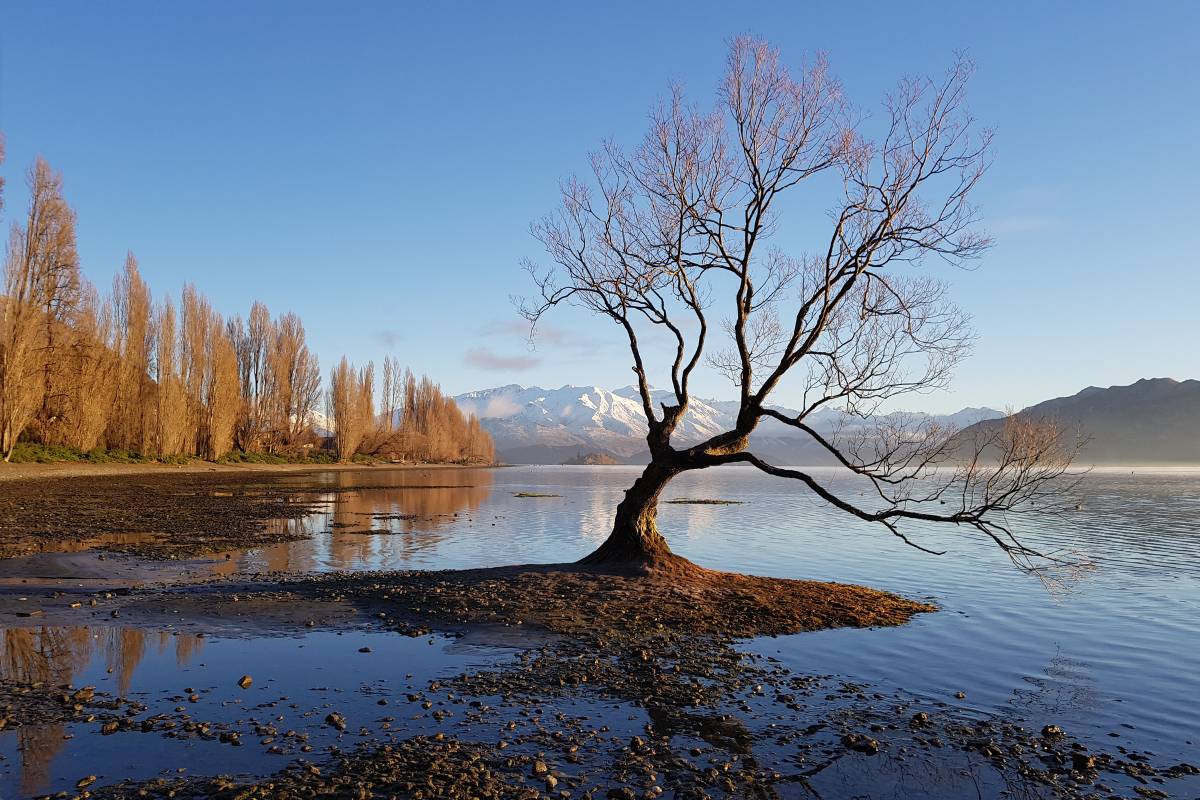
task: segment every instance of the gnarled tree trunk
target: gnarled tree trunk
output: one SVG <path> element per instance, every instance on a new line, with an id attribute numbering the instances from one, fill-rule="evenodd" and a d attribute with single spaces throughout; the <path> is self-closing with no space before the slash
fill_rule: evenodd
<path id="1" fill-rule="evenodd" d="M 581 564 L 644 564 L 672 555 L 669 547 L 657 527 L 657 504 L 662 491 L 671 479 L 682 471 L 679 467 L 652 460 L 618 506 L 612 532 L 600 547 L 580 561 Z"/>

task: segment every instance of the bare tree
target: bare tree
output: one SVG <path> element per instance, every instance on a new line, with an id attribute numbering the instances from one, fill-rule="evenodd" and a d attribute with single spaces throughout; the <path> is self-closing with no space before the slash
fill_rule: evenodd
<path id="1" fill-rule="evenodd" d="M 307 347 L 305 328 L 297 315 L 288 312 L 277 320 L 268 361 L 270 396 L 269 404 L 275 441 L 291 446 L 311 424 L 312 413 L 317 407 L 321 392 L 321 378 L 318 359 Z"/>
<path id="2" fill-rule="evenodd" d="M 65 444 L 85 453 L 98 447 L 109 424 L 118 385 L 119 363 L 116 351 L 109 346 L 113 336 L 114 321 L 111 303 L 101 301 L 93 286 L 85 284 L 78 312 L 71 328 L 70 347 L 67 359 L 71 379 L 68 385 L 70 396 L 69 409 L 65 421 Z"/>
<path id="3" fill-rule="evenodd" d="M 770 475 L 796 480 L 822 499 L 915 545 L 902 527 L 912 521 L 955 524 L 990 538 L 1020 564 L 1041 555 L 1012 535 L 1005 515 L 1034 507 L 1064 473 L 1074 452 L 1054 428 L 1014 423 L 975 443 L 928 424 L 881 427 L 864 437 L 824 436 L 807 423 L 812 412 L 832 406 L 867 419 L 886 400 L 943 387 L 970 346 L 968 319 L 948 300 L 943 284 L 911 268 L 931 257 L 962 266 L 988 248 L 969 198 L 986 169 L 990 133 L 978 132 L 962 104 L 972 65 L 960 60 L 939 80 L 904 80 L 888 98 L 877 130 L 850 108 L 822 59 L 794 76 L 765 42 L 742 38 L 733 42 L 716 109 L 706 114 L 689 107 L 678 90 L 652 114 L 650 129 L 640 146 L 628 153 L 609 143 L 591 157 L 591 181 L 566 181 L 560 210 L 532 226 L 555 264 L 545 272 L 528 263 L 539 294 L 521 308 L 533 326 L 556 305 L 575 304 L 609 319 L 619 327 L 630 346 L 652 460 L 618 506 L 612 534 L 585 562 L 656 562 L 672 557 L 656 523 L 657 501 L 667 483 L 682 472 L 725 464 L 747 463 Z M 751 433 L 767 417 L 804 433 L 871 488 L 871 506 L 842 497 L 808 471 L 771 465 L 749 450 Z M 729 377 L 739 390 L 736 426 L 704 441 L 676 446 L 671 437 L 688 410 L 693 373 L 702 363 Z M 789 214 L 812 204 L 807 188 L 830 195 L 828 232 L 811 255 L 790 255 L 771 244 Z M 646 343 L 652 336 L 669 341 L 667 398 L 656 410 Z M 802 398 L 800 413 L 782 413 L 767 402 L 786 377 Z M 724 317 L 714 319 L 715 297 L 724 305 Z M 711 341 L 723 335 L 726 348 L 710 349 Z"/>
<path id="4" fill-rule="evenodd" d="M 152 307 L 150 290 L 140 274 L 134 253 L 128 252 L 122 272 L 113 281 L 113 304 L 116 318 L 114 347 L 119 360 L 119 376 L 109 435 L 110 446 L 142 453 L 147 452 L 151 430 L 150 420 L 152 389 L 149 378 L 152 344 L 151 325 Z"/>
<path id="5" fill-rule="evenodd" d="M 184 454 L 189 443 L 188 405 L 184 382 L 181 373 L 180 352 L 175 309 L 169 299 L 164 299 L 155 315 L 155 349 L 154 372 L 156 385 L 155 424 L 155 453 L 160 456 L 173 457 Z"/>
<path id="6" fill-rule="evenodd" d="M 62 178 L 40 157 L 28 173 L 30 204 L 25 226 L 13 228 L 5 263 L 4 309 L 0 338 L 0 450 L 7 461 L 22 431 L 36 418 L 43 437 L 50 438 L 60 433 L 62 414 L 70 398 L 65 386 L 65 339 L 80 299 L 82 287 L 75 244 L 75 216 L 62 195 Z"/>
<path id="7" fill-rule="evenodd" d="M 12 229 L 4 265 L 4 293 L 0 300 L 0 454 L 7 463 L 23 430 L 41 405 L 42 393 L 37 377 L 38 366 L 37 345 L 37 315 L 33 300 L 35 291 L 28 261 L 25 257 L 24 232 L 14 224 Z M 0 138 L 0 164 L 4 157 L 4 142 Z M 2 207 L 3 179 L 0 177 L 0 211 Z"/>
<path id="8" fill-rule="evenodd" d="M 267 435 L 270 423 L 270 391 L 269 354 L 273 346 L 274 328 L 267 306 L 256 301 L 252 306 L 247 323 L 237 316 L 227 322 L 227 333 L 234 346 L 237 358 L 242 405 L 235 430 L 234 444 L 243 451 L 248 452 L 260 450 L 261 440 Z"/>
<path id="9" fill-rule="evenodd" d="M 43 440 L 61 442 L 66 410 L 70 401 L 69 380 L 64 356 L 68 349 L 71 323 L 78 308 L 83 289 L 76 246 L 76 216 L 62 194 L 62 174 L 53 170 L 45 160 L 38 157 L 26 176 L 30 194 L 29 211 L 20 241 L 19 268 L 27 278 L 29 291 L 26 296 L 37 312 L 40 331 L 37 345 L 41 376 L 41 406 L 34 421 Z"/>
<path id="10" fill-rule="evenodd" d="M 348 462 L 358 451 L 371 423 L 373 415 L 373 365 L 369 364 L 357 371 L 344 356 L 330 372 L 328 405 L 333 426 L 334 440 L 339 459 Z"/>
<path id="11" fill-rule="evenodd" d="M 219 315 L 214 312 L 210 319 L 209 336 L 206 343 L 208 371 L 205 386 L 206 434 L 205 447 L 201 452 L 206 459 L 215 461 L 227 454 L 233 445 L 235 429 L 241 405 L 241 399 L 237 357 L 233 344 L 227 335 Z"/>
<path id="12" fill-rule="evenodd" d="M 180 338 L 181 372 L 190 431 L 193 441 L 192 452 L 206 459 L 215 460 L 226 454 L 232 445 L 234 429 L 240 407 L 240 390 L 237 367 L 237 357 L 222 320 L 206 298 L 189 284 L 184 286 L 182 298 L 182 321 Z"/>
<path id="13" fill-rule="evenodd" d="M 380 423 L 382 430 L 386 435 L 390 435 L 396 427 L 397 417 L 403 406 L 403 398 L 404 392 L 403 377 L 399 360 L 390 355 L 384 357 L 383 366 L 383 380 L 380 401 Z"/>

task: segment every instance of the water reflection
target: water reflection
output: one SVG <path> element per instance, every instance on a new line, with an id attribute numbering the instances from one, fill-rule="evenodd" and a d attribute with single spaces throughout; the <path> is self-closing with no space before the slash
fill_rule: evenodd
<path id="1" fill-rule="evenodd" d="M 176 664 L 183 667 L 196 656 L 205 640 L 195 635 L 128 628 L 42 627 L 0 629 L 0 680 L 23 685 L 39 684 L 55 688 L 76 684 L 79 677 L 94 660 L 102 659 L 107 673 L 115 676 L 118 694 L 122 697 L 129 695 L 136 669 L 151 649 L 161 655 L 173 650 Z M 23 795 L 35 794 L 46 786 L 53 772 L 51 764 L 68 742 L 67 725 L 61 721 L 35 725 L 21 718 L 21 712 L 10 710 L 20 759 L 19 789 Z"/>
<path id="2" fill-rule="evenodd" d="M 343 732 L 318 722 L 334 707 L 352 722 L 353 732 L 369 726 L 378 743 L 443 730 L 441 719 L 431 713 L 393 724 L 377 703 L 381 698 L 398 705 L 410 692 L 423 691 L 431 679 L 492 666 L 512 655 L 477 642 L 471 647 L 448 648 L 456 640 L 440 637 L 412 638 L 383 631 L 315 631 L 298 636 L 217 638 L 96 626 L 67 628 L 46 627 L 0 630 L 0 679 L 96 687 L 98 708 L 88 708 L 77 717 L 54 722 L 64 709 L 57 702 L 58 691 L 32 709 L 18 700 L 2 714 L 11 721 L 0 733 L 0 798 L 28 797 L 63 791 L 65 796 L 76 796 L 75 781 L 88 774 L 100 775 L 104 784 L 126 777 L 142 780 L 178 771 L 199 774 L 226 772 L 242 775 L 268 775 L 295 757 L 318 759 L 333 746 L 346 746 Z M 138 726 L 105 737 L 99 726 L 114 714 L 103 702 L 119 694 L 145 707 L 136 720 L 170 720 L 180 727 L 143 732 Z M 260 723 L 303 732 L 304 738 L 281 736 L 277 741 L 286 752 L 274 756 L 255 734 Z M 211 735 L 173 735 L 189 721 L 211 725 Z M 219 740 L 218 731 L 239 731 L 247 746 L 233 747 Z M 253 685 L 243 690 L 236 681 L 243 674 L 253 675 Z M 193 691 L 196 701 L 184 700 Z M 312 754 L 300 748 L 311 744 Z M 100 719 L 85 720 L 93 712 Z"/>
<path id="3" fill-rule="evenodd" d="M 106 628 L 41 626 L 37 627 L 7 628 L 0 631 L 0 679 L 23 684 L 39 683 L 54 686 L 73 684 L 80 673 L 97 657 L 103 657 L 107 672 L 116 676 L 119 696 L 129 694 L 135 670 L 150 648 L 160 654 L 173 651 L 176 663 L 181 666 L 190 663 L 201 649 L 205 638 L 191 634 L 167 631 L 151 631 L 135 628 Z"/>
<path id="4" fill-rule="evenodd" d="M 237 570 L 306 572 L 333 569 L 374 569 L 403 567 L 419 559 L 422 553 L 433 553 L 449 534 L 448 528 L 459 522 L 468 522 L 490 497 L 494 480 L 491 470 L 390 470 L 366 472 L 333 472 L 320 475 L 316 485 L 330 489 L 305 498 L 315 502 L 319 510 L 304 518 L 271 522 L 273 532 L 306 537 L 299 540 L 243 553 L 226 565 L 214 568 L 219 574 Z"/>

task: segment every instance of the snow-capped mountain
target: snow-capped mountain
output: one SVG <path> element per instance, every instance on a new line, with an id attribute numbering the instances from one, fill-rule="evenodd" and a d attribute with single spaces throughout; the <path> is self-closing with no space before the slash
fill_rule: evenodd
<path id="1" fill-rule="evenodd" d="M 630 386 L 611 391 L 595 386 L 566 386 L 556 389 L 510 385 L 463 394 L 454 398 L 463 412 L 476 414 L 494 439 L 500 459 L 512 463 L 557 463 L 587 452 L 606 454 L 624 462 L 635 463 L 645 459 L 647 426 L 637 388 Z M 728 429 L 735 423 L 737 401 L 693 400 L 673 439 L 682 443 L 701 441 Z M 782 456 L 785 463 L 823 463 L 828 456 L 812 446 L 812 441 L 777 420 L 764 420 L 755 435 L 755 447 L 768 449 L 777 460 Z M 926 420 L 962 428 L 980 421 L 1004 416 L 999 411 L 984 408 L 963 410 L 951 415 L 929 415 L 898 411 L 905 419 Z M 846 430 L 869 422 L 834 409 L 823 409 L 808 417 L 808 423 L 820 431 Z M 655 389 L 652 396 L 656 404 L 674 402 L 673 392 Z"/>

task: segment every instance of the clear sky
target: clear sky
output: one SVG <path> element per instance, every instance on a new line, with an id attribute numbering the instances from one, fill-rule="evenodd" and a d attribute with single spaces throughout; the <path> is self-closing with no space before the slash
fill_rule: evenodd
<path id="1" fill-rule="evenodd" d="M 648 109 L 674 80 L 705 105 L 711 101 L 731 35 L 765 35 L 794 63 L 823 50 L 854 103 L 871 109 L 902 74 L 940 73 L 962 49 L 978 63 L 969 106 L 982 123 L 996 129 L 995 162 L 977 198 L 998 244 L 975 271 L 954 275 L 954 297 L 975 319 L 979 343 L 948 394 L 912 399 L 906 405 L 941 411 L 969 405 L 1024 406 L 1049 397 L 1150 377 L 1200 378 L 1200 43 L 1200 2 L 588 3 L 0 2 L 0 126 L 8 142 L 6 226 L 26 205 L 21 174 L 38 152 L 64 173 L 67 196 L 77 210 L 84 272 L 104 288 L 131 248 L 157 296 L 194 281 L 224 314 L 244 313 L 253 298 L 301 315 L 325 367 L 344 352 L 362 361 L 392 353 L 454 393 L 506 383 L 627 385 L 630 363 L 611 327 L 565 313 L 532 353 L 516 328 L 509 296 L 530 290 L 519 260 L 542 255 L 527 226 L 556 205 L 558 179 L 586 168 L 585 154 L 607 136 L 632 145 L 644 130 Z M 733 396 L 715 375 L 701 383 L 701 394 Z"/>

